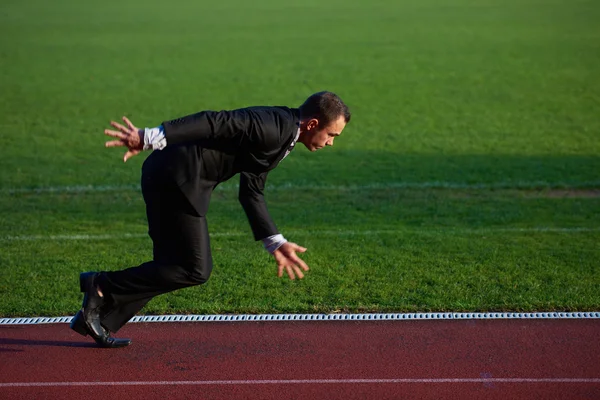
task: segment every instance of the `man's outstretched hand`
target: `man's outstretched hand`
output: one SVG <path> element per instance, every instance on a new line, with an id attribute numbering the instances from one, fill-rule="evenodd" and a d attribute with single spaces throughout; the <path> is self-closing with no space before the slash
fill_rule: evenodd
<path id="1" fill-rule="evenodd" d="M 301 280 L 304 276 L 302 270 L 306 271 L 310 270 L 307 264 L 296 255 L 296 252 L 304 253 L 307 249 L 294 243 L 286 242 L 276 250 L 273 252 L 278 268 L 278 277 L 282 278 L 284 269 L 285 269 L 290 279 L 294 280 L 296 276 Z"/>
<path id="2" fill-rule="evenodd" d="M 104 133 L 120 140 L 109 141 L 105 143 L 105 147 L 112 147 L 123 146 L 128 148 L 123 160 L 125 162 L 130 158 L 138 154 L 143 150 L 144 140 L 144 130 L 134 126 L 128 118 L 124 116 L 123 119 L 127 126 L 126 127 L 112 120 L 110 125 L 119 130 L 117 131 L 106 129 Z"/>

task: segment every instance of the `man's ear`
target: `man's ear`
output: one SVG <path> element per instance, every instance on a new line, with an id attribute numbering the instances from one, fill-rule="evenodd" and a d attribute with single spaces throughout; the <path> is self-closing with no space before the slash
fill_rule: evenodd
<path id="1" fill-rule="evenodd" d="M 317 128 L 319 124 L 319 122 L 317 119 L 313 118 L 308 121 L 306 126 L 307 128 L 307 130 L 312 130 Z"/>

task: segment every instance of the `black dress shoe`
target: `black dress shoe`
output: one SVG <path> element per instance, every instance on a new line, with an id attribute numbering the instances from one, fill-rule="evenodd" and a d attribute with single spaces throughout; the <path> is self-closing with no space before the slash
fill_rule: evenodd
<path id="1" fill-rule="evenodd" d="M 89 332 L 94 338 L 104 336 L 104 331 L 101 325 L 100 316 L 100 310 L 104 303 L 104 298 L 99 295 L 98 288 L 95 281 L 98 274 L 93 272 L 80 273 L 80 288 L 84 295 L 82 307 L 83 320 L 84 320 Z"/>
<path id="2" fill-rule="evenodd" d="M 131 339 L 118 339 L 110 337 L 110 333 L 101 326 L 100 310 L 104 303 L 104 298 L 98 294 L 98 287 L 95 281 L 98 274 L 93 272 L 88 272 L 80 274 L 80 290 L 84 293 L 83 306 L 82 308 L 73 319 L 71 324 L 71 328 L 81 334 L 87 333 L 102 347 L 107 347 L 111 348 L 128 346 L 131 342 Z"/>
<path id="3" fill-rule="evenodd" d="M 103 333 L 99 336 L 94 334 L 89 328 L 84 318 L 82 310 L 80 310 L 74 317 L 71 322 L 70 327 L 72 329 L 76 332 L 84 336 L 90 335 L 96 342 L 100 347 L 109 348 L 117 348 L 127 346 L 132 343 L 130 339 L 126 339 L 112 338 L 109 331 L 101 327 Z"/>

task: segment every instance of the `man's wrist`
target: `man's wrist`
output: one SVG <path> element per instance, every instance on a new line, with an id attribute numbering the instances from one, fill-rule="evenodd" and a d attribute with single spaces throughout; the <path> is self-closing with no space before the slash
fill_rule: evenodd
<path id="1" fill-rule="evenodd" d="M 145 146 L 145 129 L 141 128 L 138 129 L 138 134 L 139 138 L 142 148 L 143 150 Z"/>
<path id="2" fill-rule="evenodd" d="M 143 134 L 140 135 L 143 137 L 143 150 L 162 150 L 167 144 L 163 126 L 161 125 L 154 128 L 145 128 Z"/>
<path id="3" fill-rule="evenodd" d="M 275 234 L 277 235 L 272 235 L 266 238 L 262 239 L 265 248 L 268 252 L 272 254 L 279 248 L 284 244 L 288 242 L 287 241 L 283 236 L 282 234 Z"/>

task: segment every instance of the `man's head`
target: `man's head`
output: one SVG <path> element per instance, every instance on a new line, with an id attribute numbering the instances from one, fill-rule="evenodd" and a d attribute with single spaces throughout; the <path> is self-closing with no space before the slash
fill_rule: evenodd
<path id="1" fill-rule="evenodd" d="M 315 151 L 328 145 L 332 147 L 335 137 L 340 135 L 345 126 L 350 120 L 351 115 L 348 108 L 336 94 L 325 91 L 311 95 L 300 107 L 300 135 L 298 141 L 302 143 L 311 151 Z"/>

